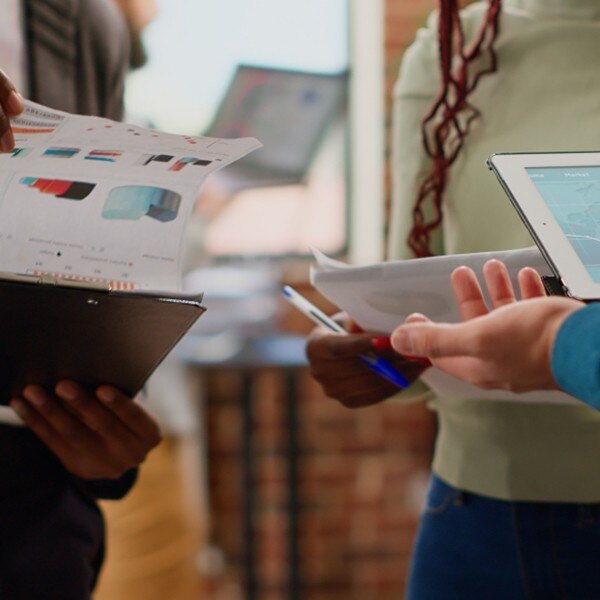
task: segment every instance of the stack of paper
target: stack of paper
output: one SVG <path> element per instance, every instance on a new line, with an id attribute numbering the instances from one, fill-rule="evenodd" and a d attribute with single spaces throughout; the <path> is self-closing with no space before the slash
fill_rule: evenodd
<path id="1" fill-rule="evenodd" d="M 312 283 L 327 298 L 346 312 L 366 331 L 389 335 L 410 313 L 421 312 L 436 322 L 458 323 L 461 319 L 454 297 L 450 277 L 453 270 L 463 265 L 472 267 L 483 282 L 482 271 L 484 264 L 489 260 L 495 258 L 504 262 L 507 266 L 516 289 L 518 289 L 517 276 L 520 269 L 527 266 L 534 268 L 543 275 L 552 275 L 550 270 L 536 247 L 523 250 L 448 256 L 392 262 L 362 267 L 352 267 L 330 259 L 315 251 L 318 265 L 312 271 Z M 438 397 L 456 398 L 506 400 L 525 402 L 561 403 L 578 403 L 574 398 L 560 392 L 535 392 L 524 394 L 514 394 L 503 391 L 485 391 L 451 377 L 436 368 L 427 369 L 422 379 Z"/>

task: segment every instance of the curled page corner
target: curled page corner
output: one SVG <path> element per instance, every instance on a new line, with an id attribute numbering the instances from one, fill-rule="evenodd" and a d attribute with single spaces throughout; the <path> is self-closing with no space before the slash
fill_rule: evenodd
<path id="1" fill-rule="evenodd" d="M 333 270 L 351 269 L 353 267 L 341 261 L 339 261 L 331 258 L 324 253 L 320 250 L 314 247 L 310 246 L 309 248 L 315 259 L 317 263 L 316 269 L 328 271 Z"/>
<path id="2" fill-rule="evenodd" d="M 317 248 L 310 246 L 309 248 L 317 264 L 310 266 L 310 280 L 312 285 L 315 285 L 315 281 L 319 274 L 350 270 L 353 268 L 352 266 L 337 260 L 331 258 Z"/>

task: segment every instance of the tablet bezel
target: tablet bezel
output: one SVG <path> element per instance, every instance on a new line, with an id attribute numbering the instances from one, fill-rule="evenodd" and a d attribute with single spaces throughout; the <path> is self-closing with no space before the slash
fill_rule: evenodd
<path id="1" fill-rule="evenodd" d="M 496 154 L 489 159 L 488 164 L 495 173 L 526 226 L 557 277 L 561 279 L 571 296 L 579 299 L 589 301 L 600 299 L 600 283 L 595 283 L 571 244 L 565 235 L 556 218 L 548 207 L 526 170 L 530 168 L 593 167 L 600 167 L 600 152 L 575 152 L 571 153 L 546 153 Z"/>

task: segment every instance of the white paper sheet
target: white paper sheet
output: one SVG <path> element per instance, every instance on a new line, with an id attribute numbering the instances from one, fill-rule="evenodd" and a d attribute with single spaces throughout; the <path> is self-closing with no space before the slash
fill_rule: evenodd
<path id="1" fill-rule="evenodd" d="M 552 273 L 536 247 L 515 251 L 446 256 L 384 263 L 363 267 L 351 267 L 333 260 L 316 251 L 317 266 L 312 269 L 312 282 L 323 295 L 346 312 L 366 331 L 389 335 L 411 313 L 419 311 L 435 321 L 454 323 L 461 319 L 454 297 L 449 276 L 456 267 L 466 265 L 474 269 L 483 282 L 482 268 L 489 259 L 497 258 L 507 265 L 515 286 L 518 290 L 517 276 L 520 269 L 527 266 L 533 267 L 544 276 Z M 537 403 L 580 403 L 575 398 L 559 392 L 535 392 L 524 394 L 514 394 L 502 391 L 484 391 L 450 376 L 437 369 L 432 368 L 427 370 L 422 379 L 437 396 L 447 398 L 483 399 Z"/>
<path id="2" fill-rule="evenodd" d="M 30 275 L 51 274 L 57 277 L 78 281 L 108 283 L 115 289 L 126 290 L 144 289 L 176 291 L 180 290 L 181 250 L 184 229 L 203 182 L 212 173 L 233 163 L 262 145 L 254 138 L 231 140 L 165 134 L 100 118 L 75 116 L 27 102 L 25 113 L 12 121 L 16 144 L 15 152 L 0 156 L 0 271 Z"/>

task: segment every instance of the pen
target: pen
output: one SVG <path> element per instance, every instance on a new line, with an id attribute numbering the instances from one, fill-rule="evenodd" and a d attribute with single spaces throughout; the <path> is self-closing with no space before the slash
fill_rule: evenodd
<path id="1" fill-rule="evenodd" d="M 374 345 L 377 350 L 384 351 L 392 351 L 393 349 L 390 337 L 382 337 L 374 339 Z M 409 362 L 413 362 L 417 363 L 426 368 L 432 367 L 433 366 L 432 362 L 428 359 L 424 357 L 416 357 L 403 354 L 402 357 Z"/>
<path id="2" fill-rule="evenodd" d="M 282 292 L 287 301 L 318 325 L 323 326 L 336 334 L 345 335 L 350 335 L 344 328 L 333 320 L 302 296 L 295 290 L 289 286 L 284 286 Z M 368 368 L 399 388 L 404 389 L 408 388 L 411 384 L 391 363 L 373 353 L 369 352 L 359 356 L 360 359 Z"/>

